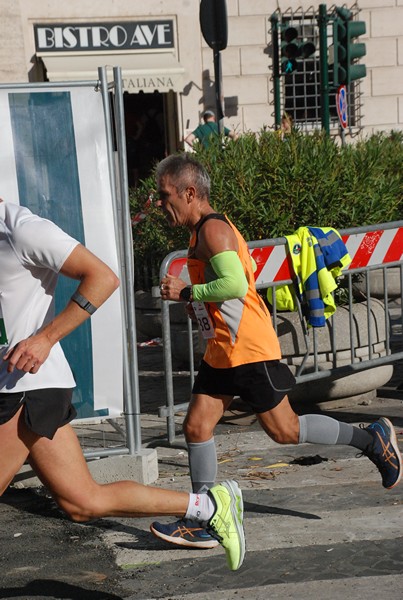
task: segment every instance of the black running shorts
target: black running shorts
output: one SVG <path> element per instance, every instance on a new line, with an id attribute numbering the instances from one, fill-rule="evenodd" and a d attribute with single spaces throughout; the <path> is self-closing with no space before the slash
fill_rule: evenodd
<path id="1" fill-rule="evenodd" d="M 253 409 L 254 413 L 262 413 L 272 409 L 279 404 L 286 394 L 291 390 L 295 383 L 295 379 L 288 366 L 276 360 L 251 363 L 231 368 L 218 369 L 210 366 L 202 359 L 192 390 L 193 394 L 219 395 L 238 396 Z"/>
<path id="2" fill-rule="evenodd" d="M 51 389 L 41 389 L 24 392 L 14 393 L 0 393 L 0 425 L 5 423 L 11 419 L 23 404 L 24 408 L 24 416 L 26 425 L 30 430 L 38 435 L 52 439 L 59 428 L 73 420 L 76 416 L 76 411 L 72 403 L 72 389 L 53 388 Z"/>

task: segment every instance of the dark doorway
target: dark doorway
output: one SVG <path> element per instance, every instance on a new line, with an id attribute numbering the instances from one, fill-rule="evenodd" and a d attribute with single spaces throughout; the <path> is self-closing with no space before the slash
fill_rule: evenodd
<path id="1" fill-rule="evenodd" d="M 129 187 L 135 187 L 139 181 L 149 176 L 155 163 L 165 157 L 168 153 L 165 123 L 164 97 L 167 94 L 155 93 L 149 94 L 141 92 L 134 94 L 124 93 L 124 101 L 128 171 Z"/>

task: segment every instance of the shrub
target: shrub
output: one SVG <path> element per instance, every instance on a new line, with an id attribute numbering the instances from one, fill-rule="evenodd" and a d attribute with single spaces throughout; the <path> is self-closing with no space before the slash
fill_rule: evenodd
<path id="1" fill-rule="evenodd" d="M 335 139 L 319 132 L 309 135 L 296 131 L 282 139 L 273 131 L 262 130 L 258 136 L 253 133 L 245 133 L 236 142 L 230 141 L 223 148 L 217 139 L 207 150 L 199 146 L 194 156 L 207 167 L 211 177 L 211 201 L 216 210 L 225 213 L 235 223 L 247 240 L 253 240 L 278 237 L 291 233 L 301 225 L 331 226 L 338 229 L 399 220 L 402 213 L 403 199 L 403 132 L 379 133 L 350 145 L 340 146 Z M 134 255 L 137 268 L 137 288 L 147 289 L 158 284 L 159 264 L 170 251 L 186 248 L 189 235 L 186 230 L 169 228 L 158 207 L 151 203 L 146 216 L 134 229 Z M 133 216 L 142 210 L 150 194 L 155 192 L 155 180 L 151 176 L 130 192 L 131 209 Z"/>

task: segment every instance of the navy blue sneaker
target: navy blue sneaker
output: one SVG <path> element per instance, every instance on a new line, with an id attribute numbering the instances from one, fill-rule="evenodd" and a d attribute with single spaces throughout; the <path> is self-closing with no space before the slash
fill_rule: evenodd
<path id="1" fill-rule="evenodd" d="M 390 489 L 397 485 L 401 477 L 402 465 L 402 458 L 398 447 L 396 435 L 392 423 L 386 418 L 382 417 L 364 429 L 372 435 L 373 440 L 364 453 L 377 467 L 382 477 L 382 483 L 385 488 Z"/>
<path id="2" fill-rule="evenodd" d="M 218 546 L 219 542 L 204 529 L 198 522 L 187 519 L 181 519 L 173 523 L 165 524 L 157 522 L 153 522 L 150 527 L 151 532 L 157 537 L 173 544 L 188 547 L 210 549 Z"/>

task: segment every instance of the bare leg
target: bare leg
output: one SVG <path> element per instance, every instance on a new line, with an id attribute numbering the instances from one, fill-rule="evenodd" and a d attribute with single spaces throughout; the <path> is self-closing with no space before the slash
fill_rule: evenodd
<path id="1" fill-rule="evenodd" d="M 177 492 L 146 486 L 133 481 L 123 481 L 102 485 L 95 482 L 90 473 L 75 432 L 69 424 L 58 430 L 52 441 L 42 437 L 33 445 L 30 455 L 30 462 L 40 478 L 49 489 L 60 507 L 65 511 L 75 520 L 85 520 L 106 516 L 121 516 L 132 517 L 150 515 L 171 515 L 182 516 L 186 513 L 189 497 L 187 493 Z"/>
<path id="2" fill-rule="evenodd" d="M 184 433 L 187 442 L 204 442 L 208 440 L 213 436 L 215 427 L 233 400 L 233 396 L 227 396 L 221 395 L 211 396 L 203 394 L 197 394 L 192 397 L 183 426 Z"/>
<path id="3" fill-rule="evenodd" d="M 11 420 L 0 426 L 0 495 L 5 491 L 15 475 L 20 469 L 28 457 L 30 446 L 40 437 L 27 430 L 23 418 L 22 407 Z"/>
<path id="4" fill-rule="evenodd" d="M 281 444 L 297 444 L 299 440 L 299 422 L 298 415 L 295 413 L 290 404 L 287 396 L 285 396 L 281 402 L 274 408 L 263 413 L 259 413 L 256 415 L 262 428 L 272 439 Z"/>
<path id="5" fill-rule="evenodd" d="M 84 521 L 105 516 L 123 516 L 127 517 L 163 515 L 184 516 L 188 507 L 189 495 L 184 492 L 178 492 L 146 486 L 132 481 L 124 481 L 103 485 L 98 484 L 91 476 L 76 435 L 72 427 L 67 425 L 59 429 L 52 440 L 35 435 L 26 427 L 21 410 L 12 420 L 0 427 L 0 489 L 2 493 L 29 455 L 29 462 L 41 480 L 45 484 L 60 507 L 75 521 Z"/>

